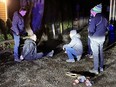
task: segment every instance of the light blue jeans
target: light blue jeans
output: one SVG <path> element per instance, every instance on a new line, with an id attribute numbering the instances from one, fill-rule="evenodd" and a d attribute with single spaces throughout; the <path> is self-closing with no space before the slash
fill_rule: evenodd
<path id="1" fill-rule="evenodd" d="M 91 55 L 92 55 L 92 52 L 90 44 L 90 38 L 88 36 L 88 49 L 87 53 Z"/>
<path id="2" fill-rule="evenodd" d="M 74 59 L 74 55 L 76 58 L 78 56 L 77 52 L 74 48 L 68 47 L 65 48 L 65 49 L 69 59 Z"/>
<path id="3" fill-rule="evenodd" d="M 19 59 L 19 52 L 20 40 L 20 36 L 18 36 L 15 34 L 13 34 L 14 38 L 14 59 Z"/>
<path id="4" fill-rule="evenodd" d="M 94 69 L 97 70 L 99 69 L 97 68 L 103 68 L 104 63 L 103 50 L 103 46 L 104 40 L 103 42 L 99 42 L 99 43 L 93 40 L 91 40 L 91 48 L 93 53 L 94 61 Z"/>

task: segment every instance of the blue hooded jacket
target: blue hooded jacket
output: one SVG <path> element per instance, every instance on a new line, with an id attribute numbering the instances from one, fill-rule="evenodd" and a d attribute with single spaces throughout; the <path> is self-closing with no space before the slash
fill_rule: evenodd
<path id="1" fill-rule="evenodd" d="M 91 19 L 91 22 L 88 29 L 89 29 L 89 36 L 94 37 L 96 37 L 105 36 L 106 30 L 107 32 L 108 22 L 105 17 L 103 17 L 101 13 L 97 13 L 99 14 L 95 14 L 97 15 Z"/>
<path id="2" fill-rule="evenodd" d="M 25 33 L 24 24 L 24 20 L 22 16 L 17 12 L 19 11 L 16 11 L 13 16 L 12 26 L 11 29 L 13 32 L 14 33 L 17 35 Z"/>

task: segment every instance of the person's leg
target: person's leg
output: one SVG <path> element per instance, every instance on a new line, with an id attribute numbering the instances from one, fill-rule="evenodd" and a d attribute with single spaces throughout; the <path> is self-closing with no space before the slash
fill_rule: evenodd
<path id="1" fill-rule="evenodd" d="M 88 54 L 91 55 L 92 55 L 92 52 L 90 44 L 90 38 L 88 36 Z"/>
<path id="2" fill-rule="evenodd" d="M 98 54 L 99 50 L 99 44 L 95 41 L 91 40 L 91 48 L 93 53 L 94 61 L 94 66 L 93 70 L 90 70 L 91 74 L 92 73 L 98 74 L 98 70 L 99 60 L 99 55 L 98 57 L 99 53 Z"/>
<path id="3" fill-rule="evenodd" d="M 20 40 L 20 36 L 14 35 L 16 34 L 13 34 L 14 38 L 14 60 L 19 60 L 19 48 Z"/>
<path id="4" fill-rule="evenodd" d="M 102 71 L 103 71 L 104 60 L 103 53 L 103 43 L 101 43 L 100 46 L 100 68 L 99 66 L 101 72 Z"/>
<path id="5" fill-rule="evenodd" d="M 69 59 L 74 59 L 74 56 L 77 56 L 77 53 L 75 49 L 73 49 L 73 48 L 69 47 L 66 48 L 66 53 L 67 53 Z M 73 56 L 73 55 L 75 55 Z"/>
<path id="6" fill-rule="evenodd" d="M 42 53 L 44 52 L 41 52 L 36 54 L 36 58 L 34 59 L 37 59 L 42 58 L 44 54 Z"/>
<path id="7" fill-rule="evenodd" d="M 99 58 L 98 54 L 99 56 L 99 44 L 97 42 L 93 41 L 92 42 L 91 46 L 92 50 L 94 59 L 94 69 L 97 70 L 98 70 Z"/>

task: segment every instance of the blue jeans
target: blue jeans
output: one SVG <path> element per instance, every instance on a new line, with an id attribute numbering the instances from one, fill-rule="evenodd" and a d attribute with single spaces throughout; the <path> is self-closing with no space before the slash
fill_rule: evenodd
<path id="1" fill-rule="evenodd" d="M 14 38 L 14 59 L 19 59 L 19 52 L 20 40 L 20 36 L 18 36 L 15 34 L 13 34 Z"/>
<path id="2" fill-rule="evenodd" d="M 93 53 L 94 61 L 94 69 L 97 70 L 99 69 L 97 68 L 103 68 L 104 63 L 103 50 L 103 43 L 105 42 L 99 42 L 99 43 L 93 40 L 91 40 L 91 48 Z"/>
<path id="3" fill-rule="evenodd" d="M 78 55 L 76 50 L 75 49 L 70 47 L 66 47 L 65 50 L 66 48 L 66 52 L 67 54 L 69 59 L 74 59 L 74 55 L 76 57 Z"/>
<path id="4" fill-rule="evenodd" d="M 91 55 L 92 55 L 92 52 L 90 44 L 90 38 L 88 36 L 88 52 L 87 53 Z"/>

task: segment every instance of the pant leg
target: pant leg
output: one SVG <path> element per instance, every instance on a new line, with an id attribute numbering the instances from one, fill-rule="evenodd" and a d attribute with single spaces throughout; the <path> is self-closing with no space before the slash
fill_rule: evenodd
<path id="1" fill-rule="evenodd" d="M 19 59 L 19 50 L 20 40 L 20 36 L 18 36 L 14 34 L 13 33 L 14 39 L 14 59 Z"/>
<path id="2" fill-rule="evenodd" d="M 99 48 L 100 54 L 100 68 L 103 68 L 104 62 L 103 49 L 103 43 L 100 43 L 100 50 Z"/>
<path id="3" fill-rule="evenodd" d="M 74 57 L 75 56 L 77 56 L 77 51 L 74 49 L 70 47 L 66 47 L 66 52 L 67 54 L 69 59 L 74 59 Z M 74 56 L 73 56 L 73 55 L 74 55 Z"/>
<path id="4" fill-rule="evenodd" d="M 93 53 L 94 61 L 94 69 L 97 70 L 98 70 L 99 64 L 99 44 L 95 41 L 91 40 L 91 48 Z"/>
<path id="5" fill-rule="evenodd" d="M 90 38 L 88 36 L 88 52 L 86 53 L 91 54 L 92 54 L 92 52 L 90 44 Z"/>
<path id="6" fill-rule="evenodd" d="M 36 54 L 36 58 L 34 59 L 38 59 L 43 57 L 43 53 L 41 52 Z"/>

